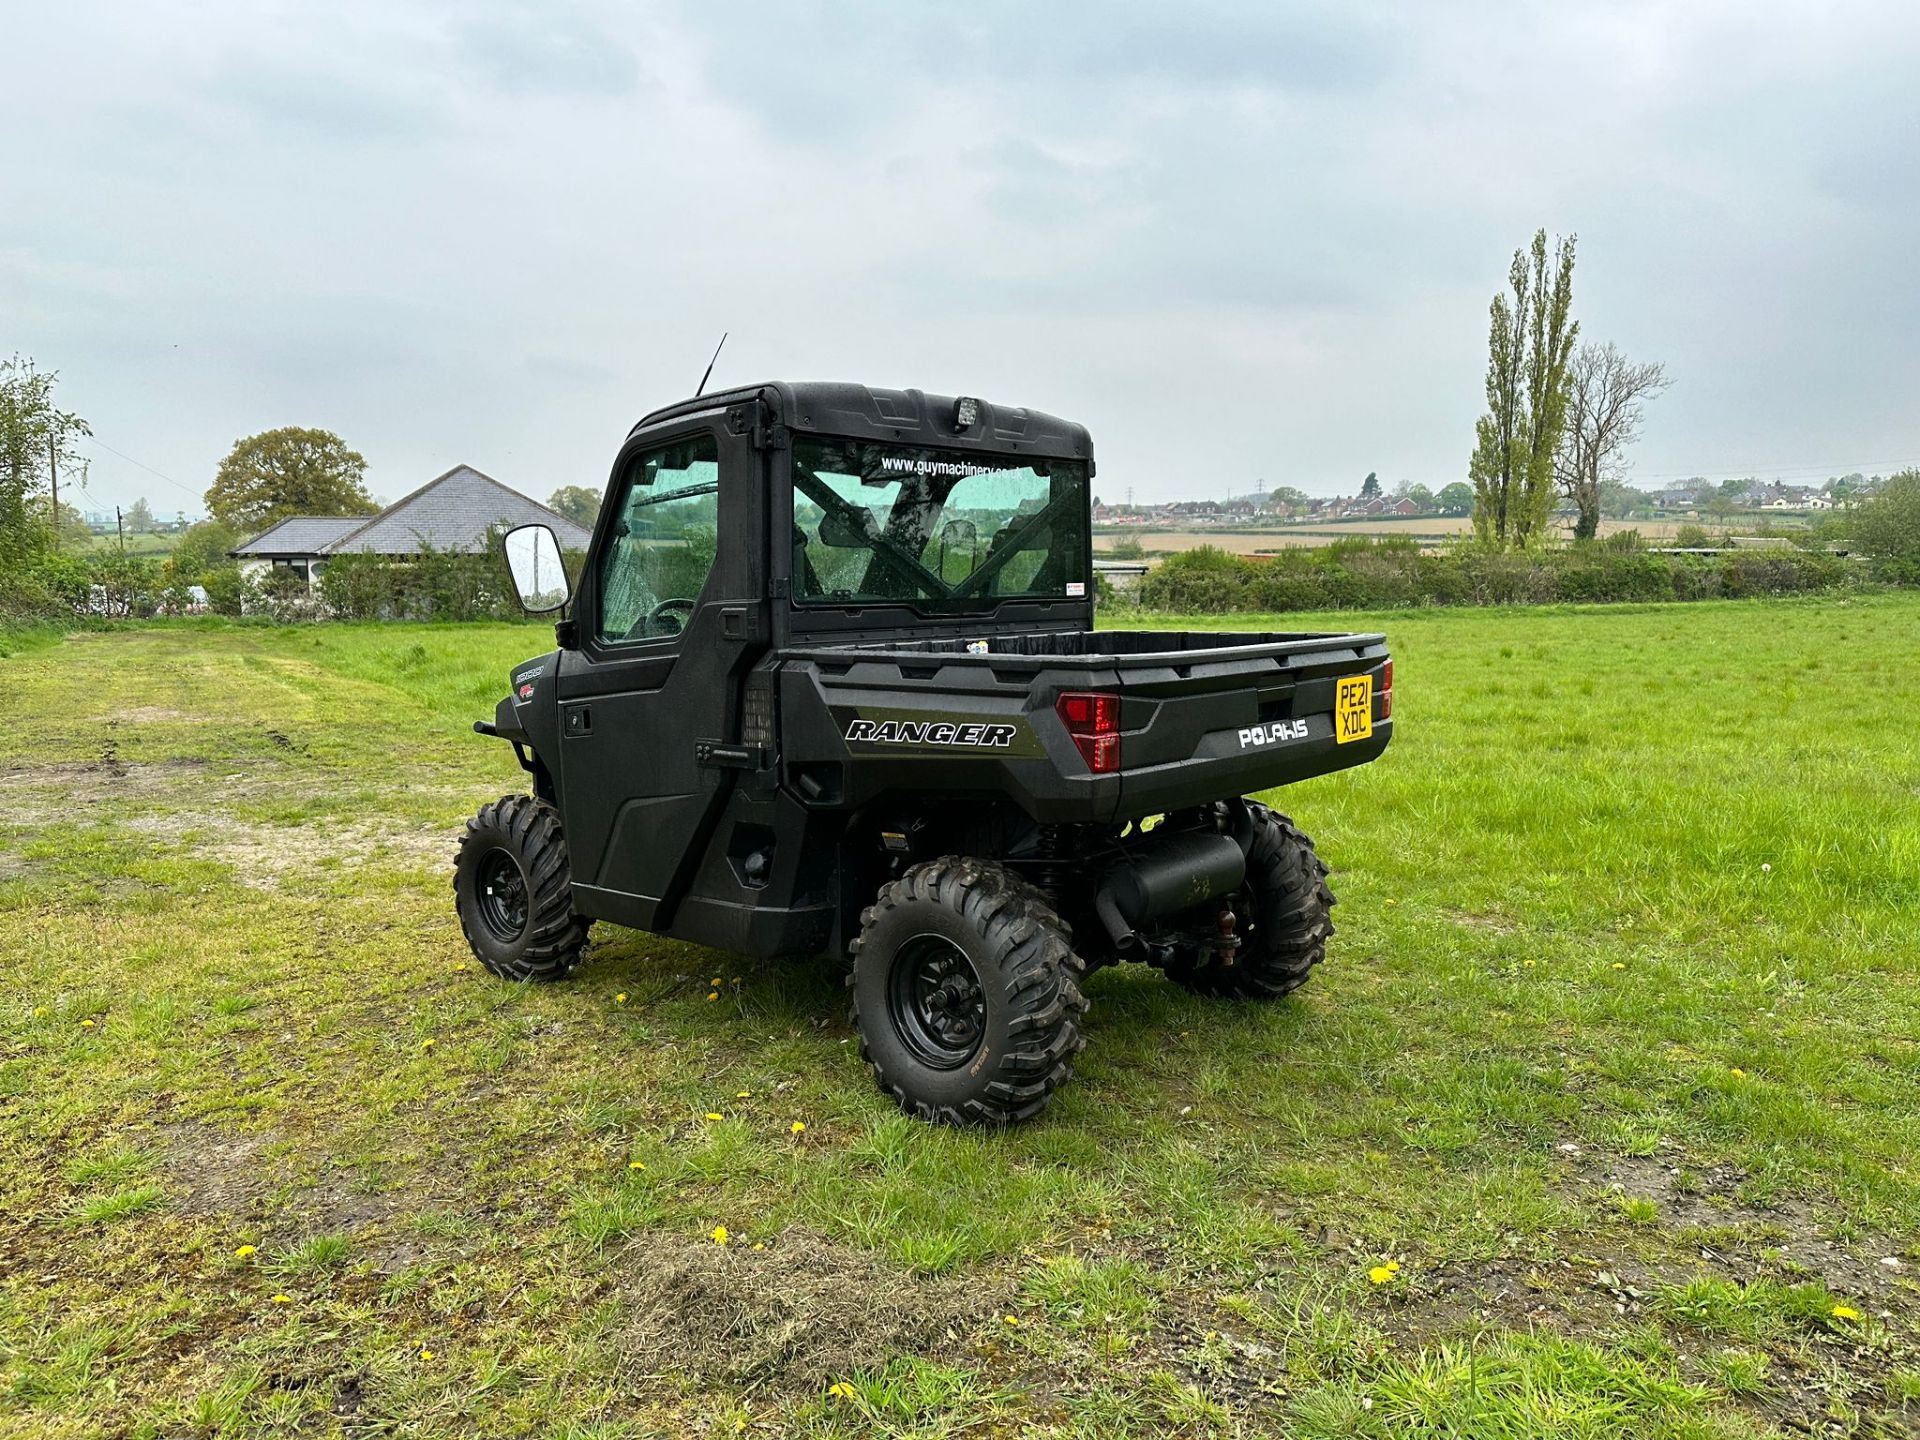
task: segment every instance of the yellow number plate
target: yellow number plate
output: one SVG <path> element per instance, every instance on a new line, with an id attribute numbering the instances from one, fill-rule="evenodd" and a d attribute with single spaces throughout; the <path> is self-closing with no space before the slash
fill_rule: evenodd
<path id="1" fill-rule="evenodd" d="M 1370 738 L 1373 730 L 1372 713 L 1372 677 L 1368 675 L 1341 678 L 1337 683 L 1334 717 L 1336 742 L 1342 744 Z"/>

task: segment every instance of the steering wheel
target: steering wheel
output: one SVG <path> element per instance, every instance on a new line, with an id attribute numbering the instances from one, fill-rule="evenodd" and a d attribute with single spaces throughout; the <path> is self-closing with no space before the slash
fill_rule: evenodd
<path id="1" fill-rule="evenodd" d="M 673 634 L 682 633 L 698 602 L 689 598 L 670 598 L 658 602 L 648 614 L 648 632 L 656 632 L 656 625 L 669 620 L 673 621 L 671 629 L 662 628 L 656 633 Z"/>

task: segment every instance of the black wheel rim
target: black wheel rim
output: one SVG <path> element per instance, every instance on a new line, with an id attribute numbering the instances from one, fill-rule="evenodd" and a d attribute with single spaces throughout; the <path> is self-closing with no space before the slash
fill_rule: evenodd
<path id="1" fill-rule="evenodd" d="M 962 947 L 944 937 L 927 933 L 909 940 L 898 949 L 892 962 L 888 991 L 889 1017 L 895 1029 L 915 1058 L 934 1069 L 955 1069 L 967 1063 L 979 1050 L 985 1030 L 985 1000 L 976 970 Z"/>
<path id="2" fill-rule="evenodd" d="M 476 873 L 476 898 L 480 919 L 490 934 L 498 941 L 509 943 L 519 940 L 526 929 L 528 917 L 528 897 L 525 876 L 517 860 L 507 851 L 496 848 L 482 857 Z"/>

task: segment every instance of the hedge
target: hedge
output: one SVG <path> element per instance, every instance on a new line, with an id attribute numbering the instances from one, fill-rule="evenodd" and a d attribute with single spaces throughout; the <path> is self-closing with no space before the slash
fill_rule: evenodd
<path id="1" fill-rule="evenodd" d="M 1411 539 L 1342 540 L 1325 547 L 1287 550 L 1273 557 L 1244 557 L 1205 547 L 1172 557 L 1142 578 L 1134 594 L 1140 608 L 1181 613 L 1273 612 L 1353 608 L 1378 609 L 1415 606 L 1674 601 L 1811 593 L 1856 584 L 1860 570 L 1843 556 L 1784 548 L 1691 555 L 1656 553 L 1634 546 L 1607 542 L 1531 551 L 1504 551 L 1465 542 L 1426 553 Z"/>

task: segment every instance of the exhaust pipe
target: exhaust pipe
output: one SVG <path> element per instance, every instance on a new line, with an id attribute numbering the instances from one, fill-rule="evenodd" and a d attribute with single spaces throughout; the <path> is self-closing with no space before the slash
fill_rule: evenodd
<path id="1" fill-rule="evenodd" d="M 1137 934 L 1137 927 L 1151 920 L 1190 909 L 1238 889 L 1245 879 L 1245 852 L 1233 836 L 1207 832 L 1175 832 L 1162 836 L 1157 832 L 1148 836 L 1105 874 L 1095 895 L 1095 910 L 1116 950 L 1122 956 L 1149 958 L 1150 946 Z"/>

